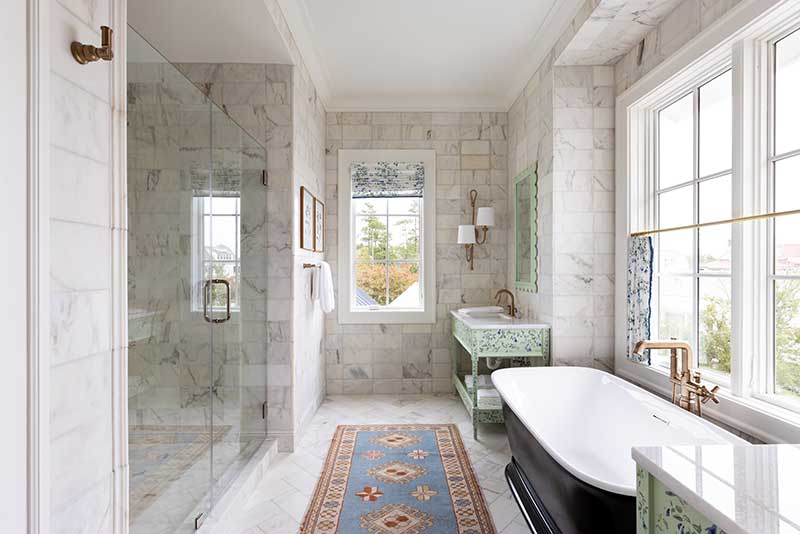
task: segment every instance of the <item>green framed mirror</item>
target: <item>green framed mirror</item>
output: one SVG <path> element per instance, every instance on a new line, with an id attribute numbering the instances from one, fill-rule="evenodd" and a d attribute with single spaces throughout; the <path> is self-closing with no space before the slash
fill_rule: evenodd
<path id="1" fill-rule="evenodd" d="M 537 227 L 538 211 L 537 207 L 538 195 L 538 186 L 537 164 L 533 164 L 517 175 L 514 180 L 514 217 L 515 239 L 515 287 L 521 291 L 538 292 L 538 258 Z"/>

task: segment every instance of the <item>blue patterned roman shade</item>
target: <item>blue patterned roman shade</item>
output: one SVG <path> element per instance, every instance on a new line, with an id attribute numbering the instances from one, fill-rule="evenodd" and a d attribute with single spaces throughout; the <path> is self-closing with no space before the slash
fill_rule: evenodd
<path id="1" fill-rule="evenodd" d="M 372 163 L 358 162 L 351 165 L 352 198 L 418 197 L 423 197 L 425 177 L 425 170 L 422 162 L 380 162 Z"/>
<path id="2" fill-rule="evenodd" d="M 628 358 L 634 362 L 650 365 L 650 355 L 648 350 L 641 356 L 633 353 L 633 347 L 638 341 L 650 339 L 651 327 L 651 306 L 652 294 L 653 260 L 654 251 L 651 236 L 637 236 L 629 238 L 628 246 L 627 299 Z"/>

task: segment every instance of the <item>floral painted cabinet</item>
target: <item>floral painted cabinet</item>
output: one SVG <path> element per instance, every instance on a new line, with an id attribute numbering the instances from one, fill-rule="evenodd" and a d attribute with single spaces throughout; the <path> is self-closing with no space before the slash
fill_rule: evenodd
<path id="1" fill-rule="evenodd" d="M 478 364 L 480 358 L 526 359 L 528 365 L 550 365 L 550 329 L 546 326 L 539 326 L 528 328 L 473 328 L 455 315 L 452 320 L 452 330 L 455 341 L 452 352 L 453 368 L 452 382 L 472 418 L 473 426 L 473 434 L 477 439 L 477 423 L 502 423 L 504 420 L 500 401 L 484 403 L 478 396 L 478 389 L 475 385 L 479 383 Z M 460 370 L 459 345 L 470 355 L 471 369 L 466 376 Z"/>
<path id="2" fill-rule="evenodd" d="M 655 477 L 643 468 L 637 465 L 637 493 L 636 504 L 637 534 L 724 534 L 723 530 L 719 529 L 715 523 L 707 518 L 666 487 Z"/>

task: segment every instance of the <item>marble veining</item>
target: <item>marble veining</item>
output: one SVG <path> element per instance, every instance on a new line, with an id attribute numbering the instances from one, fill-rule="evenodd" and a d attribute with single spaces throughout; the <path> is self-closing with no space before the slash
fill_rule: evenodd
<path id="1" fill-rule="evenodd" d="M 363 394 L 378 393 L 414 394 L 451 391 L 450 377 L 451 373 L 450 350 L 452 341 L 449 312 L 465 305 L 486 305 L 497 290 L 506 286 L 508 209 L 508 126 L 506 113 L 450 112 L 345 112 L 326 114 L 326 240 L 329 260 L 335 277 L 341 266 L 337 265 L 338 213 L 337 150 L 353 148 L 398 149 L 422 148 L 435 149 L 437 159 L 437 196 L 436 200 L 437 234 L 437 311 L 435 324 L 344 325 L 338 323 L 336 310 L 325 319 L 325 349 L 327 388 L 329 393 Z M 470 271 L 463 258 L 463 248 L 456 244 L 457 227 L 471 217 L 468 193 L 473 188 L 479 192 L 479 205 L 495 207 L 496 225 L 489 233 L 488 243 L 475 249 L 475 271 Z"/>
<path id="2" fill-rule="evenodd" d="M 573 33 L 568 43 L 559 53 L 556 63 L 560 65 L 613 65 L 633 47 L 637 45 L 646 34 L 656 27 L 659 22 L 679 4 L 681 0 L 599 0 L 586 0 L 580 12 L 572 22 L 571 28 Z"/>

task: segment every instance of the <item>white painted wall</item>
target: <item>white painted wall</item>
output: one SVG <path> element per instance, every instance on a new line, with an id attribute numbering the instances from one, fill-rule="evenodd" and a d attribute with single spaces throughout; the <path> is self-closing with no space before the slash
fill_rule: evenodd
<path id="1" fill-rule="evenodd" d="M 0 337 L 3 341 L 3 375 L 5 383 L 0 390 L 0 405 L 5 407 L 3 418 L 4 437 L 0 442 L 0 471 L 3 475 L 3 482 L 0 486 L 0 532 L 21 533 L 27 530 L 27 485 L 26 481 L 27 449 L 27 263 L 26 236 L 27 198 L 27 107 L 26 103 L 27 81 L 27 59 L 24 53 L 27 34 L 26 1 L 5 3 L 0 21 L 0 43 L 3 49 L 21 52 L 6 55 L 3 64 L 3 82 L 0 86 L 0 160 L 2 164 L 0 180 L 0 248 L 5 258 L 0 263 L 0 279 L 4 281 L 3 298 L 5 305 L 0 308 Z"/>

